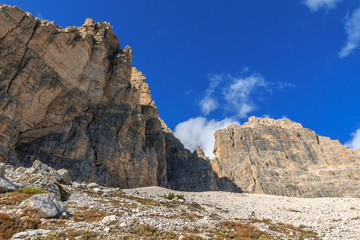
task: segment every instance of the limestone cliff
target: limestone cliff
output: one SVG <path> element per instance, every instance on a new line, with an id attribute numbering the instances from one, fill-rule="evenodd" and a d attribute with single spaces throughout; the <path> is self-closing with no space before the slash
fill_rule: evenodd
<path id="1" fill-rule="evenodd" d="M 179 168 L 183 169 L 188 165 L 204 162 L 194 154 L 186 152 L 182 144 L 172 144 L 176 139 L 160 118 L 145 78 L 141 72 L 132 66 L 132 51 L 130 47 L 120 48 L 118 39 L 109 23 L 98 23 L 88 18 L 83 26 L 62 28 L 56 26 L 55 22 L 45 21 L 38 19 L 18 8 L 0 4 L 0 161 L 16 165 L 30 166 L 35 160 L 39 160 L 56 169 L 64 168 L 69 169 L 72 179 L 76 181 L 96 182 L 103 185 L 125 187 L 136 187 L 153 185 L 168 186 L 168 178 L 171 178 L 171 186 L 177 187 L 179 179 L 189 182 L 196 182 L 201 177 L 195 172 L 183 172 L 181 177 L 168 176 Z M 201 189 L 219 189 L 217 176 L 212 170 L 208 161 L 202 169 L 205 175 Z M 192 191 L 192 186 L 185 186 L 181 187 Z M 181 166 L 175 163 L 180 158 L 182 162 Z"/>
<path id="2" fill-rule="evenodd" d="M 278 195 L 312 197 L 334 197 L 345 196 L 360 197 L 360 150 L 352 150 L 336 141 L 318 135 L 310 129 L 303 128 L 301 124 L 285 119 L 276 120 L 268 118 L 263 119 L 252 117 L 241 126 L 232 125 L 215 133 L 215 141 L 214 152 L 216 157 L 212 162 L 213 167 L 220 177 L 227 177 L 245 192 L 274 194 Z"/>

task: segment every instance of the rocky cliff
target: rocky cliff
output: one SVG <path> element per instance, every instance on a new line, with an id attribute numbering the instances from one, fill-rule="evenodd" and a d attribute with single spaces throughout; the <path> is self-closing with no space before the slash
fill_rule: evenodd
<path id="1" fill-rule="evenodd" d="M 214 150 L 216 157 L 212 162 L 214 170 L 222 177 L 227 177 L 245 192 L 274 194 L 278 195 L 312 197 L 351 196 L 360 198 L 360 150 L 352 150 L 336 141 L 318 135 L 310 129 L 303 128 L 301 124 L 285 119 L 276 120 L 268 118 L 263 119 L 252 117 L 241 126 L 231 125 L 226 128 L 215 133 L 215 143 Z"/>
<path id="2" fill-rule="evenodd" d="M 70 170 L 71 177 L 77 181 L 96 182 L 102 185 L 124 187 L 136 187 L 154 185 L 176 187 L 188 190 L 232 190 L 231 183 L 223 185 L 212 170 L 209 162 L 186 150 L 180 142 L 176 139 L 160 118 L 145 78 L 141 72 L 132 66 L 132 51 L 130 47 L 120 48 L 118 39 L 109 23 L 100 23 L 88 18 L 83 26 L 62 28 L 56 26 L 55 22 L 45 21 L 38 19 L 18 8 L 0 4 L 0 161 L 15 165 L 31 166 L 36 159 L 56 169 L 64 168 Z M 201 176 L 195 171 L 188 171 L 194 165 L 202 165 Z M 179 168 L 183 170 L 182 175 L 173 175 Z M 190 182 L 199 182 L 203 183 L 198 185 L 185 185 Z M 176 162 L 181 160 L 181 166 Z"/>

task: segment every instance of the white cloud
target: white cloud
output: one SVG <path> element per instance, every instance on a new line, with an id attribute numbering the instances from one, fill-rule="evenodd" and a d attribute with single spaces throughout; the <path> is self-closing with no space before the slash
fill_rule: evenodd
<path id="1" fill-rule="evenodd" d="M 218 108 L 218 102 L 213 98 L 209 96 L 206 96 L 202 99 L 201 99 L 199 103 L 203 114 L 206 116 L 213 111 Z"/>
<path id="2" fill-rule="evenodd" d="M 352 139 L 345 143 L 345 145 L 346 145 L 350 148 L 355 149 L 359 149 L 360 147 L 360 129 L 357 130 L 357 131 L 351 134 L 352 135 Z"/>
<path id="3" fill-rule="evenodd" d="M 251 95 L 256 89 L 262 87 L 266 89 L 267 85 L 264 79 L 260 74 L 255 73 L 245 78 L 236 78 L 230 77 L 232 84 L 226 88 L 224 88 L 223 92 L 224 98 L 229 106 L 236 111 L 237 116 L 240 118 L 246 118 L 250 112 L 254 110 L 256 107 L 251 98 Z"/>
<path id="4" fill-rule="evenodd" d="M 351 16 L 347 18 L 345 25 L 345 29 L 347 34 L 347 42 L 343 48 L 341 49 L 339 53 L 338 53 L 340 58 L 343 58 L 347 56 L 355 49 L 360 45 L 360 8 L 356 10 L 355 10 Z"/>
<path id="5" fill-rule="evenodd" d="M 281 90 L 289 87 L 294 88 L 294 84 L 286 82 L 266 82 L 264 78 L 258 73 L 246 74 L 246 76 L 243 70 L 240 77 L 235 77 L 231 74 L 213 75 L 209 77 L 209 86 L 206 90 L 203 98 L 198 103 L 204 116 L 208 116 L 212 112 L 217 109 L 221 109 L 227 115 L 231 114 L 233 118 L 247 118 L 251 112 L 257 109 L 256 100 L 262 97 L 264 90 L 269 93 L 274 89 L 279 89 Z M 246 71 L 248 71 L 249 67 L 246 67 Z"/>
<path id="6" fill-rule="evenodd" d="M 214 134 L 216 130 L 224 128 L 233 123 L 240 124 L 237 122 L 230 118 L 226 118 L 220 121 L 212 120 L 208 120 L 203 117 L 197 117 L 195 118 L 191 118 L 186 121 L 179 123 L 175 128 L 174 134 L 184 145 L 188 150 L 195 151 L 196 146 L 200 146 L 203 150 L 206 156 L 213 158 L 216 156 L 213 154 L 214 140 Z"/>
<path id="7" fill-rule="evenodd" d="M 311 11 L 317 11 L 322 8 L 326 9 L 330 9 L 335 8 L 337 3 L 341 2 L 343 0 L 305 0 L 304 3 L 305 4 L 309 7 Z"/>
<path id="8" fill-rule="evenodd" d="M 209 79 L 210 83 L 205 93 L 205 97 L 202 99 L 201 99 L 199 103 L 202 113 L 206 116 L 213 111 L 218 108 L 218 104 L 217 100 L 212 97 L 211 96 L 223 79 L 221 75 L 211 75 Z"/>

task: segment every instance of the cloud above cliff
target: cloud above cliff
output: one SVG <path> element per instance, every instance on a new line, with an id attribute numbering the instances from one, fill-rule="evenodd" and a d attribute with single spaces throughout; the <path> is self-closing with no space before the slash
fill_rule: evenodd
<path id="1" fill-rule="evenodd" d="M 221 82 L 222 82 L 223 78 L 221 75 L 211 75 L 209 78 L 209 87 L 206 89 L 204 98 L 201 99 L 199 103 L 199 105 L 203 114 L 206 116 L 216 109 L 217 109 L 219 105 L 217 100 L 211 96 L 215 93 L 214 92 Z"/>
<path id="2" fill-rule="evenodd" d="M 221 108 L 224 111 L 231 112 L 235 117 L 242 118 L 246 118 L 250 112 L 256 109 L 256 105 L 253 100 L 253 95 L 254 91 L 260 88 L 266 89 L 267 85 L 264 78 L 258 73 L 254 73 L 250 75 L 245 77 L 235 77 L 229 74 L 225 75 L 214 75 L 210 76 L 209 81 L 209 86 L 206 90 L 203 98 L 199 101 L 199 105 L 203 114 L 206 116 L 217 109 Z"/>
<path id="3" fill-rule="evenodd" d="M 317 11 L 321 9 L 330 9 L 335 8 L 338 3 L 342 1 L 343 0 L 306 0 L 302 2 L 307 5 L 310 9 L 312 11 Z"/>
<path id="4" fill-rule="evenodd" d="M 250 112 L 257 108 L 252 98 L 252 94 L 258 89 L 260 88 L 267 89 L 268 85 L 265 80 L 260 74 L 255 73 L 245 78 L 235 78 L 229 77 L 232 83 L 228 87 L 223 89 L 222 93 L 225 100 L 226 100 L 227 106 L 236 111 L 236 116 L 240 118 L 246 118 Z"/>
<path id="5" fill-rule="evenodd" d="M 346 57 L 355 49 L 359 47 L 360 43 L 360 8 L 354 11 L 351 16 L 346 18 L 345 29 L 347 36 L 347 41 L 345 45 L 343 47 L 338 54 L 339 54 L 340 59 Z"/>
<path id="6" fill-rule="evenodd" d="M 209 86 L 206 90 L 202 99 L 199 100 L 198 104 L 203 115 L 207 116 L 216 110 L 222 111 L 223 115 L 230 116 L 233 118 L 242 119 L 247 118 L 251 112 L 257 109 L 257 100 L 262 98 L 265 93 L 270 93 L 275 89 L 293 88 L 296 85 L 286 82 L 269 82 L 264 79 L 261 74 L 255 72 L 251 74 L 236 76 L 230 74 L 212 75 L 209 78 Z"/>
<path id="7" fill-rule="evenodd" d="M 213 158 L 216 156 L 213 154 L 214 140 L 215 142 L 214 135 L 215 131 L 219 129 L 223 129 L 232 123 L 240 124 L 237 121 L 231 118 L 226 118 L 222 120 L 218 121 L 214 120 L 208 120 L 204 117 L 197 117 L 195 118 L 191 118 L 186 121 L 179 123 L 175 128 L 174 134 L 184 145 L 188 150 L 194 151 L 198 145 L 203 149 L 206 156 Z"/>
<path id="8" fill-rule="evenodd" d="M 205 91 L 202 98 L 197 102 L 203 116 L 192 118 L 178 124 L 175 128 L 174 134 L 184 145 L 187 148 L 192 151 L 198 146 L 202 148 L 206 156 L 213 158 L 214 134 L 216 130 L 225 128 L 232 123 L 239 124 L 239 120 L 247 118 L 251 112 L 257 109 L 260 101 L 265 95 L 270 93 L 274 90 L 282 90 L 286 88 L 292 88 L 296 85 L 286 82 L 272 82 L 266 81 L 262 75 L 256 72 L 249 73 L 249 67 L 244 68 L 237 77 L 232 74 L 217 74 L 209 75 L 209 86 Z M 213 116 L 220 116 L 218 115 L 226 116 L 221 120 L 210 119 Z"/>
<path id="9" fill-rule="evenodd" d="M 345 143 L 345 146 L 346 144 L 349 148 L 356 149 L 360 149 L 360 129 L 357 130 L 357 131 L 351 134 L 352 135 L 352 139 Z"/>

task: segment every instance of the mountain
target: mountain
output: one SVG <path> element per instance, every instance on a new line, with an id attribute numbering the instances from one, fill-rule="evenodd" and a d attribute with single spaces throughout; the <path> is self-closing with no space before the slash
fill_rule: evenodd
<path id="1" fill-rule="evenodd" d="M 184 190 L 202 191 L 207 190 L 219 190 L 236 191 L 236 186 L 227 180 L 218 178 L 207 159 L 185 149 L 160 118 L 145 77 L 140 71 L 132 66 L 132 50 L 129 46 L 121 48 L 117 37 L 112 30 L 112 26 L 108 22 L 100 23 L 87 18 L 83 26 L 62 28 L 57 26 L 55 22 L 41 20 L 18 8 L 0 4 L 0 157 L 0 161 L 17 166 L 30 167 L 36 159 L 56 169 L 67 168 L 74 181 L 95 182 L 102 185 L 128 188 L 154 185 Z"/>
<path id="2" fill-rule="evenodd" d="M 360 197 L 360 149 L 352 150 L 343 145 L 339 141 L 317 135 L 314 131 L 304 128 L 299 124 L 286 119 L 273 120 L 275 119 L 250 117 L 248 122 L 240 126 L 234 124 L 216 132 L 214 151 L 216 157 L 212 162 L 213 169 L 217 172 L 220 177 L 227 177 L 245 192 L 254 193 L 261 193 L 290 196 L 303 197 Z"/>
<path id="3" fill-rule="evenodd" d="M 275 120 L 250 117 L 249 122 L 240 126 L 232 125 L 215 133 L 215 159 L 209 160 L 199 147 L 193 153 L 186 149 L 160 117 L 145 77 L 138 69 L 132 66 L 132 49 L 128 46 L 121 48 L 109 22 L 102 23 L 87 19 L 82 27 L 57 27 L 55 22 L 41 20 L 18 8 L 0 4 L 0 161 L 15 166 L 30 167 L 37 160 L 57 170 L 66 168 L 74 182 L 95 182 L 101 186 L 128 188 L 158 186 L 187 191 L 202 191 L 217 190 L 237 192 L 262 193 L 291 196 L 314 197 L 348 196 L 360 197 L 360 150 L 352 150 L 331 139 L 319 136 L 314 132 L 286 119 Z"/>

